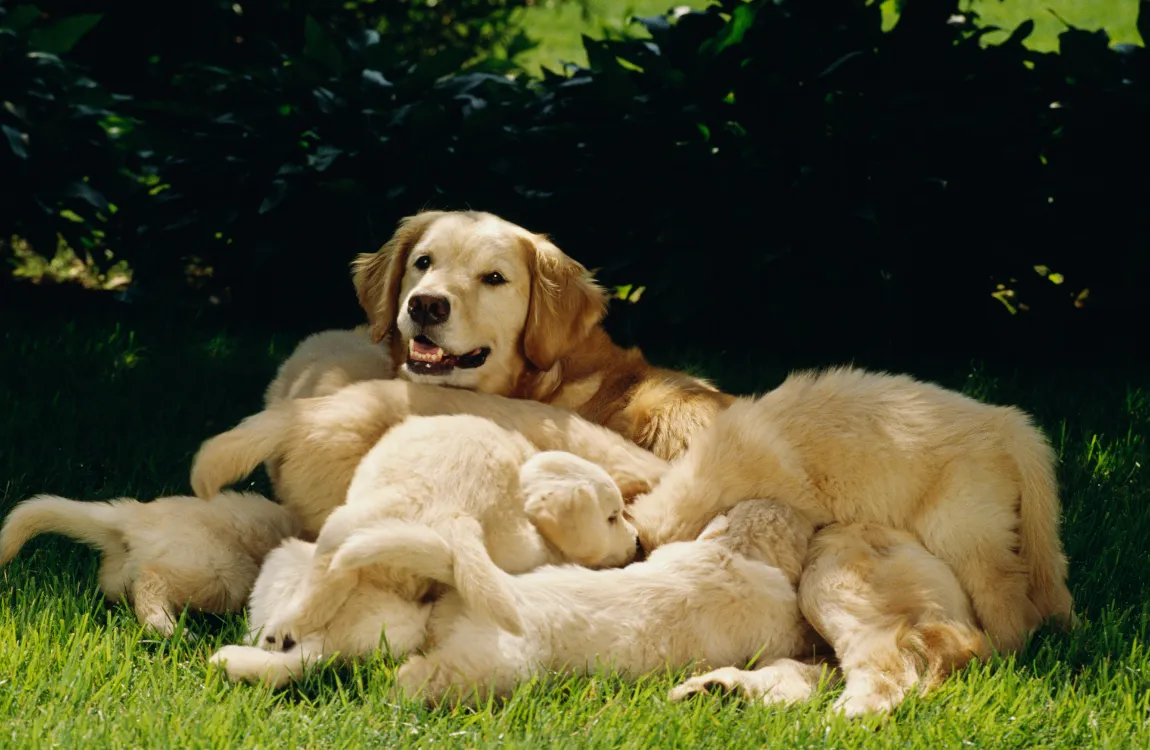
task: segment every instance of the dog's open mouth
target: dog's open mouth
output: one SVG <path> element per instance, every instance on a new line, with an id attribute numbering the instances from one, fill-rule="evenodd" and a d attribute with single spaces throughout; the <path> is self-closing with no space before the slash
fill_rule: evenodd
<path id="1" fill-rule="evenodd" d="M 410 372 L 425 375 L 445 375 L 456 369 L 474 369 L 483 365 L 491 351 L 489 347 L 481 347 L 462 355 L 451 354 L 425 336 L 421 335 L 410 340 L 407 367 Z"/>

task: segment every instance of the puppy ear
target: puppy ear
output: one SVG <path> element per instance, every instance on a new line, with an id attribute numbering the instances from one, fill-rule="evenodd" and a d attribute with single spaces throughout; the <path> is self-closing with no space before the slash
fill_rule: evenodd
<path id="1" fill-rule="evenodd" d="M 360 305 L 367 315 L 371 330 L 372 341 L 377 344 L 386 337 L 395 323 L 398 311 L 398 298 L 410 250 L 419 240 L 430 225 L 445 213 L 438 211 L 424 211 L 400 220 L 396 231 L 388 242 L 376 253 L 361 253 L 352 263 L 353 281 Z"/>
<path id="2" fill-rule="evenodd" d="M 531 296 L 523 341 L 524 353 L 528 361 L 540 370 L 548 370 L 565 354 L 585 339 L 606 314 L 607 298 L 605 291 L 594 282 L 584 266 L 566 255 L 542 235 L 525 238 L 532 276 Z"/>

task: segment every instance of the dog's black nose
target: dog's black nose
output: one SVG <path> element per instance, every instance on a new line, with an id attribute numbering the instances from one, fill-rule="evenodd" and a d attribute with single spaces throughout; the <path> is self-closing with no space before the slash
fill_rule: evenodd
<path id="1" fill-rule="evenodd" d="M 408 301 L 408 313 L 414 322 L 420 325 L 429 325 L 443 323 L 450 316 L 450 304 L 447 298 L 433 295 L 413 295 Z"/>

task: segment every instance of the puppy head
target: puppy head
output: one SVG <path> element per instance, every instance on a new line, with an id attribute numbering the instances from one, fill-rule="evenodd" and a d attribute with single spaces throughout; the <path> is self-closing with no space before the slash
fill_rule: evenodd
<path id="1" fill-rule="evenodd" d="M 527 364 L 547 370 L 567 351 L 584 339 L 605 313 L 606 295 L 588 279 L 586 270 L 544 238 L 486 212 L 424 212 L 403 220 L 394 236 L 378 253 L 361 255 L 354 264 L 357 293 L 371 323 L 373 339 L 378 342 L 394 328 L 397 339 L 393 344 L 406 359 L 399 369 L 399 376 L 411 380 L 509 395 Z"/>
<path id="2" fill-rule="evenodd" d="M 542 535 L 572 561 L 589 568 L 618 567 L 627 564 L 635 558 L 638 543 L 636 529 L 625 519 L 623 498 L 617 486 L 601 467 L 568 453 L 553 451 L 536 454 L 521 467 L 520 484 L 525 500 L 525 510 Z"/>

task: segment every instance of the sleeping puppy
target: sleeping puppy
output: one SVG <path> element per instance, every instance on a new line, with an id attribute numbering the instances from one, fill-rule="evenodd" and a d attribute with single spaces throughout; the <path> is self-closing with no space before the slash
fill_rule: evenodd
<path id="1" fill-rule="evenodd" d="M 331 513 L 318 534 L 314 567 L 286 608 L 267 627 L 264 644 L 278 651 L 289 641 L 300 642 L 301 633 L 318 632 L 354 586 L 359 570 L 331 569 L 335 551 L 352 560 L 359 538 L 374 547 L 382 543 L 370 540 L 374 533 L 388 539 L 413 533 L 410 524 L 424 525 L 436 531 L 452 549 L 453 580 L 466 583 L 464 594 L 474 608 L 490 613 L 503 627 L 516 631 L 521 625 L 499 568 L 516 574 L 558 559 L 541 538 L 525 508 L 520 482 L 520 467 L 538 451 L 523 435 L 471 414 L 412 418 L 393 428 L 363 457 L 348 488 L 346 502 Z M 617 503 L 603 520 L 621 545 L 607 545 L 624 551 L 595 562 L 600 565 L 623 565 L 632 559 L 636 551 L 636 532 L 622 517 L 622 497 L 615 491 Z M 419 599 L 417 588 L 429 586 L 430 580 L 402 575 L 394 582 L 413 602 Z"/>
<path id="2" fill-rule="evenodd" d="M 164 636 L 172 636 L 179 611 L 184 607 L 215 613 L 238 611 L 246 601 L 265 555 L 284 539 L 298 532 L 298 524 L 289 511 L 254 493 L 223 492 L 209 503 L 190 497 L 164 497 L 145 504 L 127 498 L 104 502 L 83 502 L 43 494 L 20 503 L 8 516 L 0 533 L 0 565 L 9 562 L 29 539 L 44 532 L 68 535 L 102 551 L 99 586 L 109 600 L 130 599 L 140 623 Z"/>
<path id="3" fill-rule="evenodd" d="M 413 575 L 407 566 L 390 569 L 386 562 L 396 556 L 396 547 L 413 556 L 440 559 L 453 552 L 443 550 L 444 538 L 425 524 L 379 519 L 347 535 L 336 551 L 329 566 L 336 571 L 354 571 L 356 578 L 343 599 L 340 595 L 320 627 L 280 642 L 281 651 L 269 651 L 251 646 L 227 646 L 212 657 L 212 663 L 222 664 L 233 681 L 263 681 L 277 687 L 300 678 L 306 668 L 318 659 L 338 653 L 345 661 L 369 654 L 384 640 L 387 652 L 398 658 L 424 642 L 431 601 L 438 591 L 436 582 Z M 539 561 L 573 560 L 591 566 L 623 564 L 635 553 L 635 532 L 621 519 L 622 497 L 602 469 L 570 454 L 551 452 L 534 455 L 519 468 L 519 489 L 526 516 L 537 526 L 538 540 L 525 528 L 517 546 L 528 548 L 529 554 L 517 561 L 521 567 Z M 249 607 L 249 643 L 260 644 L 269 623 L 279 619 L 315 567 L 316 545 L 291 539 L 268 556 L 253 591 Z M 552 529 L 562 529 L 557 536 L 548 535 Z"/>
<path id="4" fill-rule="evenodd" d="M 442 385 L 554 404 L 616 431 L 665 459 L 675 458 L 692 435 L 733 400 L 703 379 L 651 366 L 637 348 L 624 349 L 614 344 L 600 325 L 607 308 L 607 293 L 593 282 L 584 266 L 565 254 L 547 238 L 488 213 L 427 211 L 402 219 L 393 237 L 377 252 L 360 255 L 353 265 L 355 287 L 375 342 L 388 344 L 400 378 L 423 384 Z"/>
<path id="5" fill-rule="evenodd" d="M 376 380 L 349 385 L 326 397 L 287 400 L 242 421 L 238 426 L 204 442 L 192 463 L 191 484 L 197 497 L 208 498 L 227 485 L 249 474 L 259 463 L 270 460 L 276 467 L 276 498 L 301 519 L 303 531 L 314 538 L 331 512 L 345 501 L 351 480 L 362 458 L 392 428 L 412 415 L 470 414 L 486 418 L 507 430 L 520 434 L 538 451 L 559 450 L 570 452 L 604 468 L 627 499 L 650 489 L 666 469 L 668 464 L 610 430 L 587 422 L 571 412 L 539 403 L 394 380 Z M 447 436 L 443 445 L 455 444 L 459 439 Z"/>
<path id="6" fill-rule="evenodd" d="M 907 533 L 872 524 L 831 524 L 813 537 L 799 588 L 800 605 L 815 615 L 811 625 L 837 644 L 842 666 L 851 675 L 846 688 L 833 707 L 849 717 L 892 710 L 914 689 L 923 696 L 939 685 L 950 673 L 973 659 L 987 659 L 991 651 L 987 637 L 980 631 L 968 598 L 953 572 Z M 751 672 L 729 666 L 688 680 L 671 691 L 670 700 L 679 700 L 716 684 L 768 705 L 794 703 L 812 698 L 824 673 L 837 683 L 839 672 L 817 660 L 805 662 L 782 659 Z"/>
<path id="7" fill-rule="evenodd" d="M 1066 585 L 1067 565 L 1058 531 L 1060 507 L 1050 446 L 1026 415 L 1013 408 L 983 404 L 958 393 L 905 377 L 845 369 L 791 375 L 780 387 L 758 399 L 743 399 L 719 416 L 712 428 L 702 433 L 652 492 L 636 500 L 629 511 L 647 549 L 693 536 L 713 516 L 745 498 L 769 496 L 792 507 L 815 524 L 870 522 L 908 533 L 955 574 L 983 628 L 1001 650 L 1014 651 L 1048 617 L 1070 623 L 1073 603 Z M 852 691 L 852 640 L 824 631 L 846 668 L 847 691 Z M 811 597 L 803 610 L 813 624 L 833 620 L 836 603 Z M 883 615 L 875 599 L 857 615 L 894 621 L 911 603 L 911 588 L 906 602 L 887 600 L 891 609 Z M 882 558 L 867 557 L 865 550 L 854 550 L 862 565 L 878 565 Z M 865 631 L 877 623 L 860 621 L 853 629 Z M 836 574 L 846 580 L 854 574 L 848 566 Z M 916 585 L 929 586 L 926 572 Z M 852 628 L 835 629 L 843 637 Z"/>
<path id="8" fill-rule="evenodd" d="M 390 547 L 391 565 L 414 565 L 453 590 L 434 605 L 429 624 L 428 651 L 411 657 L 397 672 L 397 687 L 408 696 L 421 695 L 430 703 L 437 704 L 450 694 L 471 702 L 509 695 L 517 685 L 551 671 L 583 675 L 605 666 L 629 677 L 695 664 L 716 665 L 745 664 L 753 659 L 799 655 L 810 636 L 799 612 L 795 588 L 813 525 L 782 504 L 754 500 L 738 504 L 725 515 L 715 518 L 694 541 L 666 545 L 654 551 L 647 560 L 618 570 L 591 571 L 573 566 L 550 566 L 517 576 L 503 574 L 505 587 L 511 592 L 523 626 L 521 634 L 507 631 L 475 605 L 467 590 L 468 582 L 450 578 L 452 546 L 442 545 L 444 558 L 409 555 L 399 546 Z"/>

